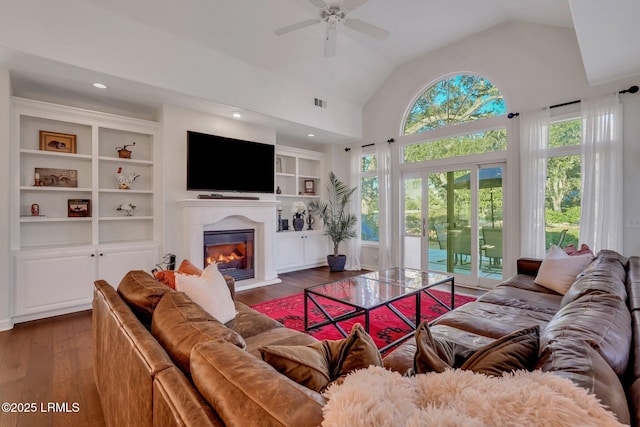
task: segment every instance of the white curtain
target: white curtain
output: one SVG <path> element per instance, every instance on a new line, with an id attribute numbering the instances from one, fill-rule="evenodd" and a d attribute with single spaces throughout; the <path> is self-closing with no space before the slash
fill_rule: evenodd
<path id="1" fill-rule="evenodd" d="M 377 171 L 378 183 L 379 211 L 378 219 L 379 225 L 379 268 L 384 269 L 392 267 L 391 250 L 392 237 L 391 232 L 391 190 L 390 147 L 388 143 L 377 143 L 376 148 Z"/>
<path id="2" fill-rule="evenodd" d="M 347 240 L 347 257 L 345 265 L 345 270 L 353 270 L 357 271 L 362 269 L 360 261 L 361 245 L 361 200 L 360 177 L 361 147 L 351 148 L 350 181 L 350 187 L 356 187 L 357 189 L 352 196 L 350 205 L 351 211 L 357 218 L 356 229 L 356 237 L 351 239 Z"/>
<path id="3" fill-rule="evenodd" d="M 619 101 L 619 94 L 615 93 L 580 101 L 583 120 L 582 163 L 582 185 L 580 241 L 587 244 L 595 251 L 607 249 L 623 252 L 623 175 L 622 106 Z"/>
<path id="4" fill-rule="evenodd" d="M 528 257 L 543 258 L 545 254 L 545 189 L 547 165 L 547 157 L 549 118 L 549 108 L 521 115 L 520 122 L 520 170 L 521 228 L 521 256 Z"/>

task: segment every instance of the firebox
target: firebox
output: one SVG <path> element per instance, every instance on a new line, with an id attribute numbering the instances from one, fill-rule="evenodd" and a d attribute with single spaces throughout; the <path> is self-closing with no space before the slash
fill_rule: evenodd
<path id="1" fill-rule="evenodd" d="M 232 277 L 236 280 L 241 280 L 250 279 L 255 277 L 254 257 L 254 229 L 246 229 L 242 230 L 204 231 L 204 266 L 208 265 L 213 262 L 216 262 L 221 273 Z"/>

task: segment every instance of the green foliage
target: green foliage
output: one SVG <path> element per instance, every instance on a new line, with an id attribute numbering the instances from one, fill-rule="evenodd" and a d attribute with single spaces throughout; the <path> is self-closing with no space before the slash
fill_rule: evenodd
<path id="1" fill-rule="evenodd" d="M 425 142 L 409 145 L 404 148 L 404 163 L 414 163 L 429 160 L 448 158 L 488 152 L 502 151 L 507 148 L 507 130 L 503 128 L 489 131 Z"/>
<path id="2" fill-rule="evenodd" d="M 581 211 L 580 206 L 574 206 L 560 212 L 550 209 L 545 209 L 545 220 L 546 224 L 556 225 L 559 224 L 580 224 L 580 219 Z"/>
<path id="3" fill-rule="evenodd" d="M 339 246 L 340 242 L 356 237 L 355 227 L 357 223 L 357 217 L 351 213 L 347 212 L 346 208 L 351 198 L 357 187 L 350 188 L 331 171 L 325 190 L 325 200 L 313 200 L 309 205 L 314 211 L 318 212 L 323 221 L 323 226 L 326 234 L 332 241 L 334 248 L 334 256 L 339 256 Z"/>

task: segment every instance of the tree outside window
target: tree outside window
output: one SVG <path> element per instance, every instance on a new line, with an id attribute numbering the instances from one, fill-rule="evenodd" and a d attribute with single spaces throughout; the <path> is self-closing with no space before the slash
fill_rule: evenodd
<path id="1" fill-rule="evenodd" d="M 364 241 L 375 242 L 379 242 L 379 203 L 378 188 L 377 165 L 376 156 L 372 154 L 364 154 L 361 159 L 361 186 L 361 239 Z"/>

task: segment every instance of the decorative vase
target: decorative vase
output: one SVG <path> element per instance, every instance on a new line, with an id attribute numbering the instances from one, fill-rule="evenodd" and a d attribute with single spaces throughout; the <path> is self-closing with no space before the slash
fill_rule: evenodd
<path id="1" fill-rule="evenodd" d="M 344 269 L 346 262 L 346 255 L 340 255 L 336 256 L 332 255 L 327 255 L 327 262 L 329 266 L 331 272 L 340 272 L 344 271 Z"/>
<path id="2" fill-rule="evenodd" d="M 295 231 L 301 231 L 304 227 L 305 223 L 303 218 L 300 216 L 294 216 L 293 221 L 293 226 Z"/>

